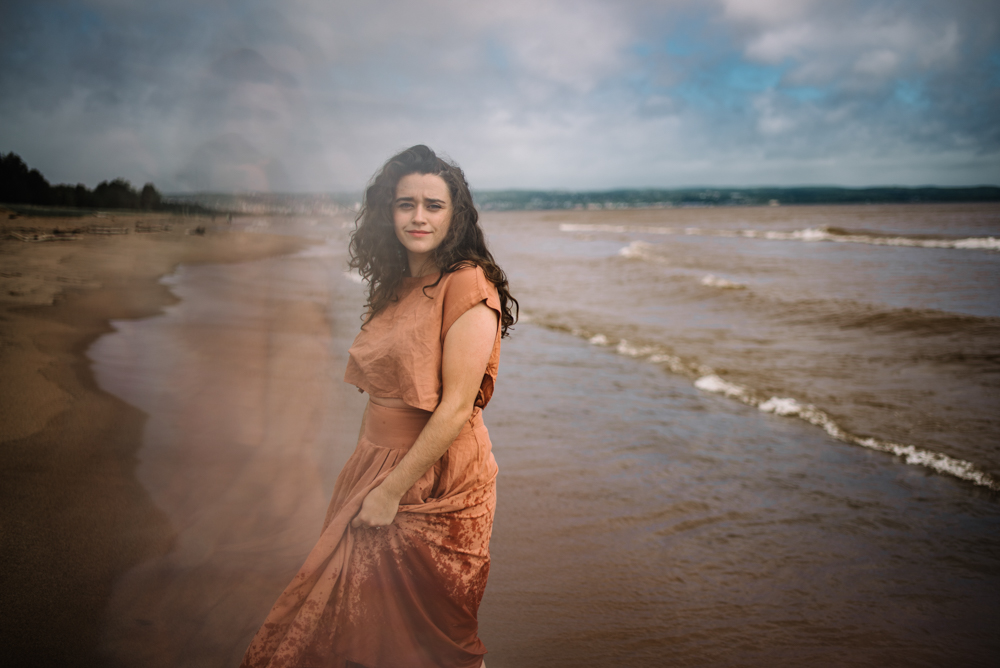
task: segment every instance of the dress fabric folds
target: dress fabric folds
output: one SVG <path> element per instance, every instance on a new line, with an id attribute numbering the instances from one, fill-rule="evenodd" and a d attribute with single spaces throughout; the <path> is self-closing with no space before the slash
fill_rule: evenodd
<path id="1" fill-rule="evenodd" d="M 366 323 L 351 348 L 344 380 L 375 397 L 402 399 L 406 405 L 433 412 L 441 399 L 442 387 L 441 371 L 444 341 L 453 323 L 473 306 L 483 302 L 501 317 L 501 305 L 498 293 L 479 266 L 464 266 L 451 273 L 414 278 L 404 278 L 398 289 L 397 298 Z M 499 365 L 501 329 L 498 325 L 490 357 L 474 404 L 484 409 L 492 396 Z"/>
<path id="2" fill-rule="evenodd" d="M 443 668 L 479 668 L 486 650 L 478 636 L 477 614 L 489 574 L 489 544 L 496 501 L 495 484 L 497 467 L 481 412 L 491 397 L 497 373 L 500 343 L 500 326 L 472 414 L 444 455 L 405 494 L 393 523 L 387 527 L 353 529 L 350 524 L 369 491 L 380 484 L 418 438 L 442 395 L 441 363 L 445 338 L 452 324 L 465 312 L 481 302 L 500 313 L 499 296 L 481 268 L 469 265 L 449 273 L 403 280 L 396 300 L 366 322 L 351 349 L 345 380 L 373 396 L 402 399 L 408 408 L 390 408 L 369 402 L 358 446 L 339 475 L 319 541 L 294 579 L 280 596 L 248 648 L 241 665 L 245 668 Z"/>
<path id="3" fill-rule="evenodd" d="M 349 525 L 368 492 L 380 483 L 405 454 L 431 415 L 414 408 L 389 408 L 369 403 L 363 432 L 356 449 L 338 478 L 322 534 L 300 571 L 278 599 L 247 651 L 241 666 L 247 668 L 309 667 L 420 668 L 479 668 L 486 650 L 478 636 L 477 612 L 486 585 L 490 561 L 488 548 L 496 500 L 495 487 L 497 468 L 480 409 L 476 409 L 446 453 L 403 497 L 396 519 L 389 527 L 352 529 Z"/>

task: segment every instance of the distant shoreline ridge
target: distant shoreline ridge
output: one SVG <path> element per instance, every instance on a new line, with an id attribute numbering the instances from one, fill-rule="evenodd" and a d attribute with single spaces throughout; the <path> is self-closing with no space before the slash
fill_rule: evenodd
<path id="1" fill-rule="evenodd" d="M 575 192 L 551 190 L 538 191 L 520 190 L 475 191 L 476 203 L 485 210 L 568 209 L 666 208 L 677 206 L 752 206 L 858 204 L 980 202 L 1000 201 L 1000 186 L 947 187 L 926 186 L 918 187 L 874 187 L 854 188 L 827 186 L 798 186 L 792 187 L 715 188 L 642 189 L 623 189 Z"/>
<path id="2" fill-rule="evenodd" d="M 768 206 L 791 205 L 951 203 L 1000 202 L 1000 186 L 948 187 L 871 187 L 857 188 L 817 186 L 793 187 L 637 189 L 571 191 L 567 190 L 473 190 L 476 204 L 482 211 L 640 209 L 703 206 Z M 268 193 L 260 192 L 238 193 L 196 192 L 196 193 L 164 193 L 164 201 L 173 204 L 195 205 L 219 212 L 249 214 L 319 214 L 360 210 L 362 193 Z"/>

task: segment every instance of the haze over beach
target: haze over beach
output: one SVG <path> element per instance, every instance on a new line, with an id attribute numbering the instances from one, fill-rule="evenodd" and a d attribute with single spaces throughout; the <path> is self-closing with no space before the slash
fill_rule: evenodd
<path id="1" fill-rule="evenodd" d="M 422 142 L 458 161 L 472 185 L 491 248 L 508 275 L 523 316 L 503 348 L 496 394 L 484 414 L 500 470 L 490 578 L 479 619 L 491 666 L 992 666 L 1000 652 L 1000 298 L 1000 7 L 989 1 L 773 0 L 458 3 L 285 1 L 141 3 L 14 0 L 0 8 L 0 664 L 22 666 L 236 666 L 260 623 L 317 538 L 337 474 L 354 447 L 365 398 L 341 380 L 365 301 L 362 279 L 347 270 L 347 244 L 366 179 L 397 149 Z"/>

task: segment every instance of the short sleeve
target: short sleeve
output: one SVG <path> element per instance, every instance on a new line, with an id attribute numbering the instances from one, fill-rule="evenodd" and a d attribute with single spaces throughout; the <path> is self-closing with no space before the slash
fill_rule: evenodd
<path id="1" fill-rule="evenodd" d="M 478 303 L 485 301 L 488 306 L 500 314 L 501 310 L 499 298 L 496 288 L 488 280 L 480 266 L 470 266 L 457 270 L 447 276 L 447 284 L 444 288 L 443 294 L 441 340 L 443 341 L 451 327 L 458 318 Z"/>

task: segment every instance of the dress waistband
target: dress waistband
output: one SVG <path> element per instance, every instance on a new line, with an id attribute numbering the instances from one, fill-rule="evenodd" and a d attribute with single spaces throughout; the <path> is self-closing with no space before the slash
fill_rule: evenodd
<path id="1" fill-rule="evenodd" d="M 415 441 L 433 413 L 412 407 L 399 408 L 382 406 L 369 401 L 364 426 L 363 437 L 374 445 L 394 449 L 408 449 Z M 469 420 L 462 429 L 463 433 L 482 424 L 482 413 L 480 407 L 475 407 Z"/>
<path id="2" fill-rule="evenodd" d="M 404 408 L 388 407 L 369 402 L 364 427 L 364 438 L 374 444 L 383 447 L 395 449 L 408 449 L 414 442 L 428 421 L 432 413 L 420 409 L 409 407 Z"/>

